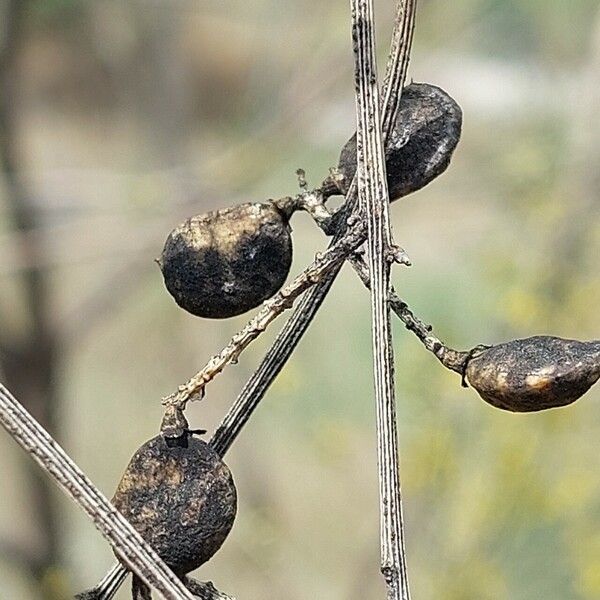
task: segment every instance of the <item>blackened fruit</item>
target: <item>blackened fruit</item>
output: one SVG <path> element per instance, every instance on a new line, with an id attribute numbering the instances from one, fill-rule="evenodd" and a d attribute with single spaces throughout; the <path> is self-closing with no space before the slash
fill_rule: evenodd
<path id="1" fill-rule="evenodd" d="M 466 368 L 466 379 L 485 401 L 498 408 L 514 412 L 530 412 L 568 405 L 582 396 L 600 377 L 600 341 L 584 342 L 547 336 L 538 336 L 494 346 L 484 350 L 469 361 Z"/>
<path id="2" fill-rule="evenodd" d="M 166 286 L 178 305 L 194 315 L 210 318 L 226 318 L 241 314 L 257 306 L 277 292 L 283 285 L 289 272 L 292 260 L 292 248 L 291 231 L 287 218 L 272 202 L 244 204 L 192 217 L 173 230 L 167 238 L 159 264 L 162 270 Z"/>
<path id="3" fill-rule="evenodd" d="M 221 546 L 232 527 L 236 513 L 237 501 L 236 489 L 229 469 L 209 445 L 187 432 L 180 438 L 167 440 L 160 435 L 145 443 L 133 456 L 119 484 L 112 501 L 114 505 L 152 547 L 173 571 L 180 577 L 198 567 L 210 559 Z"/>
<path id="4" fill-rule="evenodd" d="M 422 83 L 414 83 L 404 88 L 395 125 L 387 143 L 386 163 L 389 197 L 393 200 L 407 195 L 423 187 L 446 170 L 460 138 L 462 125 L 462 112 L 460 107 L 442 88 Z M 343 194 L 346 194 L 356 171 L 356 133 L 341 150 L 338 169 L 343 178 L 338 184 Z"/>

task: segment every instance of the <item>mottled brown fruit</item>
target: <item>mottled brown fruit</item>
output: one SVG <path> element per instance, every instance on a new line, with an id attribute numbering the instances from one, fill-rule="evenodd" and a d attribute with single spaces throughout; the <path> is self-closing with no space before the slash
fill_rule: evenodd
<path id="1" fill-rule="evenodd" d="M 405 196 L 423 187 L 446 170 L 460 138 L 462 125 L 462 112 L 460 107 L 442 88 L 422 83 L 414 83 L 404 88 L 395 126 L 388 140 L 386 155 L 386 162 L 389 196 L 391 200 Z M 338 184 L 343 194 L 346 194 L 356 171 L 356 133 L 346 144 L 340 154 L 338 169 L 343 178 Z"/>
<path id="2" fill-rule="evenodd" d="M 485 401 L 498 408 L 514 412 L 533 412 L 567 405 L 577 400 L 600 378 L 600 341 L 584 342 L 547 336 L 536 336 L 499 345 L 486 349 L 469 360 L 466 369 L 466 379 Z"/>
<path id="3" fill-rule="evenodd" d="M 244 204 L 192 217 L 173 230 L 168 236 L 159 262 L 167 289 L 180 307 L 197 316 L 209 318 L 226 318 L 241 314 L 257 306 L 273 295 L 282 287 L 289 272 L 292 260 L 292 248 L 291 231 L 287 217 L 271 202 Z"/>
<path id="4" fill-rule="evenodd" d="M 167 440 L 160 435 L 145 443 L 133 456 L 119 484 L 112 501 L 115 506 L 180 578 L 209 560 L 221 546 L 232 527 L 236 513 L 237 503 L 236 489 L 230 471 L 214 450 L 206 443 L 187 432 L 180 438 Z"/>

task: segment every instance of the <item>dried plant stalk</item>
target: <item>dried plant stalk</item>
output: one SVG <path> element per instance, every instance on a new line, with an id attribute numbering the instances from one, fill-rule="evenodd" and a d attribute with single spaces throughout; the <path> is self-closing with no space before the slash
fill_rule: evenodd
<path id="1" fill-rule="evenodd" d="M 416 10 L 416 0 L 399 0 L 396 5 L 396 13 L 390 51 L 386 68 L 386 72 L 381 93 L 382 99 L 381 103 L 382 107 L 381 131 L 384 141 L 392 130 L 398 114 L 402 92 L 406 79 L 414 34 Z"/>
<path id="2" fill-rule="evenodd" d="M 368 243 L 371 280 L 375 395 L 377 412 L 378 456 L 380 491 L 380 512 L 381 571 L 386 582 L 388 600 L 409 600 L 410 596 L 406 568 L 399 475 L 394 379 L 393 349 L 391 334 L 389 301 L 391 257 L 396 253 L 392 243 L 389 219 L 389 208 L 384 147 L 382 143 L 374 32 L 373 0 L 351 0 L 352 12 L 352 36 L 354 41 L 357 124 L 357 160 L 359 179 L 359 197 L 368 225 Z"/>

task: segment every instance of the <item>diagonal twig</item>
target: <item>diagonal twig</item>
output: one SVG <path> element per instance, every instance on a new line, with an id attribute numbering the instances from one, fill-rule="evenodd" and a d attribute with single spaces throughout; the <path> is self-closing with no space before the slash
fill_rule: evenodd
<path id="1" fill-rule="evenodd" d="M 339 265 L 320 283 L 305 294 L 260 364 L 247 382 L 211 439 L 211 444 L 220 455 L 224 455 L 230 447 L 299 343 L 328 293 L 342 265 Z M 406 78 L 413 36 L 415 9 L 414 1 L 406 4 L 406 0 L 398 0 L 390 54 L 386 70 L 382 107 L 384 125 L 382 135 L 387 139 L 396 120 L 400 96 Z M 347 217 L 354 208 L 357 198 L 355 181 L 352 182 L 342 209 Z M 334 237 L 332 244 L 342 235 L 346 227 L 346 219 L 340 219 L 337 233 Z"/>
<path id="2" fill-rule="evenodd" d="M 393 246 L 389 218 L 389 196 L 387 186 L 385 153 L 382 141 L 375 44 L 373 0 L 351 0 L 352 12 L 352 32 L 355 61 L 356 110 L 357 116 L 357 166 L 360 202 L 368 224 L 368 243 L 371 280 L 371 297 L 375 395 L 377 414 L 378 459 L 380 498 L 380 518 L 381 568 L 387 587 L 387 600 L 409 600 L 410 596 L 406 568 L 399 474 L 394 379 L 393 346 L 391 338 L 390 310 L 388 298 L 391 289 L 390 278 L 392 257 L 396 252 Z"/>
<path id="3" fill-rule="evenodd" d="M 405 301 L 398 296 L 392 286 L 389 295 L 389 304 L 391 309 L 403 323 L 407 329 L 415 335 L 426 349 L 436 357 L 444 367 L 457 373 L 462 374 L 465 364 L 469 357 L 470 351 L 458 351 L 448 346 L 434 334 L 432 326 L 425 323 L 417 316 L 413 312 Z M 371 290 L 371 278 L 369 268 L 361 256 L 355 255 L 348 258 L 358 276 L 367 288 Z"/>
<path id="4" fill-rule="evenodd" d="M 202 394 L 205 386 L 230 363 L 235 362 L 244 349 L 265 330 L 272 321 L 285 310 L 293 305 L 294 300 L 305 291 L 320 281 L 337 266 L 344 262 L 348 255 L 364 242 L 366 228 L 358 221 L 343 237 L 316 258 L 314 262 L 308 267 L 287 286 L 264 303 L 263 307 L 245 327 L 233 337 L 227 346 L 218 354 L 212 357 L 203 368 L 187 382 L 179 387 L 177 392 L 164 399 L 164 405 L 180 411 L 184 410 L 188 401 L 193 397 Z M 178 437 L 183 431 L 176 430 L 169 434 Z"/>
<path id="5" fill-rule="evenodd" d="M 116 562 L 95 588 L 75 595 L 75 600 L 111 600 L 114 596 L 127 577 L 129 572 L 120 562 Z"/>
<path id="6" fill-rule="evenodd" d="M 144 582 L 157 590 L 165 600 L 193 600 L 193 596 L 140 535 L 83 473 L 56 442 L 35 420 L 0 382 L 0 422 L 8 432 L 52 478 L 70 498 L 84 510 L 102 534 L 113 546 L 115 550 Z"/>

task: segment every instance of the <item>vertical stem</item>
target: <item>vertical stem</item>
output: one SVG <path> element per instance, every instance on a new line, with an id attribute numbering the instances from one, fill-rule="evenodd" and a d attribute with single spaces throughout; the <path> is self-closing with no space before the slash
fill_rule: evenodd
<path id="1" fill-rule="evenodd" d="M 352 10 L 357 116 L 357 158 L 360 200 L 364 215 L 368 216 L 368 238 L 373 335 L 375 397 L 377 410 L 378 456 L 381 520 L 380 524 L 381 568 L 387 587 L 388 600 L 408 600 L 410 596 L 406 570 L 399 475 L 394 383 L 393 348 L 391 337 L 389 296 L 391 291 L 390 272 L 392 249 L 385 157 L 381 131 L 374 31 L 373 0 L 351 0 Z"/>
<path id="2" fill-rule="evenodd" d="M 387 139 L 389 133 L 393 130 L 398 114 L 401 99 L 401 95 L 406 79 L 414 35 L 416 8 L 417 0 L 398 0 L 396 7 L 396 13 L 391 45 L 384 82 L 382 88 L 381 99 L 382 112 L 381 129 L 384 139 Z"/>

